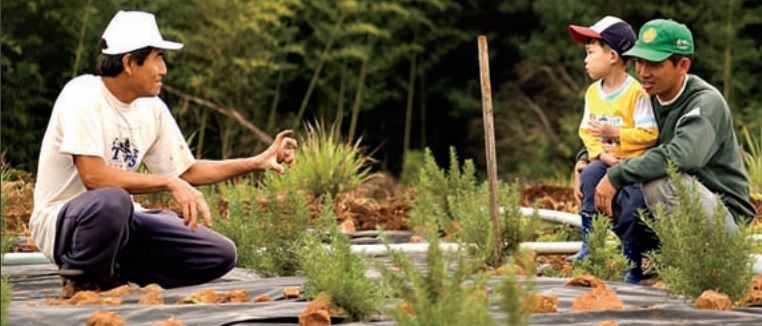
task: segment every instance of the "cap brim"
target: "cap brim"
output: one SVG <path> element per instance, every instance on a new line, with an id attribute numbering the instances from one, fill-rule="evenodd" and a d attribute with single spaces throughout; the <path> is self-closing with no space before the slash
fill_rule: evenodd
<path id="1" fill-rule="evenodd" d="M 182 43 L 163 40 L 155 44 L 152 44 L 153 47 L 168 50 L 178 50 L 182 48 L 183 44 Z"/>
<path id="2" fill-rule="evenodd" d="M 593 30 L 587 27 L 580 26 L 574 25 L 569 25 L 568 29 L 571 36 L 576 42 L 581 44 L 585 44 L 588 38 L 603 39 L 601 35 Z"/>
<path id="3" fill-rule="evenodd" d="M 636 44 L 633 48 L 623 54 L 623 56 L 629 57 L 633 57 L 643 59 L 654 62 L 660 62 L 665 60 L 673 54 L 670 52 L 662 51 L 640 47 Z"/>

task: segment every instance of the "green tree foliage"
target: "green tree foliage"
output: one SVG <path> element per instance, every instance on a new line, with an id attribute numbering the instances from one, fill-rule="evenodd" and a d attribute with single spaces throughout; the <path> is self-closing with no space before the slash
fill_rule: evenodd
<path id="1" fill-rule="evenodd" d="M 725 213 L 721 204 L 712 216 L 706 216 L 700 205 L 696 205 L 700 198 L 694 190 L 692 183 L 683 181 L 674 166 L 670 166 L 670 179 L 675 189 L 676 205 L 672 211 L 668 212 L 662 207 L 657 207 L 654 220 L 644 219 L 645 223 L 654 230 L 661 242 L 659 250 L 648 255 L 661 276 L 669 285 L 669 291 L 692 299 L 698 297 L 703 291 L 711 289 L 728 295 L 733 302 L 743 299 L 749 291 L 752 277 L 752 241 L 749 237 L 749 226 L 742 222 L 737 233 L 726 233 L 724 225 Z"/>
<path id="2" fill-rule="evenodd" d="M 449 145 L 476 159 L 475 167 L 484 167 L 480 101 L 475 39 L 478 34 L 489 35 L 499 165 L 501 173 L 534 177 L 567 175 L 570 159 L 581 145 L 576 132 L 581 117 L 583 92 L 591 82 L 584 72 L 584 50 L 568 37 L 567 24 L 589 25 L 608 13 L 628 20 L 636 29 L 649 19 L 665 16 L 686 23 L 693 30 L 697 46 L 691 70 L 716 85 L 727 97 L 738 126 L 760 127 L 762 83 L 758 83 L 762 52 L 759 48 L 762 5 L 755 1 L 729 0 L 610 2 L 600 0 L 538 1 L 419 0 L 343 1 L 317 0 L 193 0 L 181 2 L 169 0 L 6 0 L 0 4 L 5 15 L 2 20 L 2 144 L 11 165 L 34 171 L 42 137 L 54 100 L 64 84 L 74 75 L 94 72 L 100 34 L 117 9 L 154 11 L 165 37 L 185 43 L 184 50 L 165 54 L 169 67 L 165 85 L 227 109 L 268 133 L 318 118 L 339 123 L 341 132 L 350 139 L 362 138 L 378 154 L 381 168 L 399 169 L 404 151 L 429 146 L 437 157 L 445 159 Z M 266 145 L 234 119 L 170 93 L 164 96 L 198 157 L 221 158 L 255 154 Z"/>

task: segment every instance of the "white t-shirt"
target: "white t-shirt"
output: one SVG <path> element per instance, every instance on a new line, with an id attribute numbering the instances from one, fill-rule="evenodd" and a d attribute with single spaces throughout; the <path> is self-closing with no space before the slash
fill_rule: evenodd
<path id="1" fill-rule="evenodd" d="M 99 76 L 83 75 L 68 82 L 56 100 L 41 148 L 34 197 L 34 208 L 30 221 L 30 228 L 33 240 L 48 259 L 53 262 L 57 217 L 62 206 L 75 197 L 86 191 L 73 162 L 73 155 L 101 156 L 107 165 L 128 171 L 135 171 L 143 161 L 151 173 L 178 176 L 188 169 L 195 161 L 182 134 L 167 107 L 158 97 L 139 98 L 129 104 L 119 101 L 106 87 Z"/>

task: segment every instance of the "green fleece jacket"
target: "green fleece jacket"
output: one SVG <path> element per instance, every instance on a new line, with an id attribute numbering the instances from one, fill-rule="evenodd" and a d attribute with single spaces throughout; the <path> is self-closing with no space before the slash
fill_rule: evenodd
<path id="1" fill-rule="evenodd" d="M 742 160 L 741 152 L 738 145 L 729 108 L 721 93 L 714 87 L 697 76 L 688 74 L 687 83 L 682 93 L 676 100 L 668 105 L 661 105 L 655 96 L 651 98 L 660 134 L 657 145 L 641 156 L 628 159 L 609 169 L 607 174 L 613 186 L 618 189 L 626 185 L 641 182 L 646 182 L 666 176 L 668 161 L 674 162 L 679 171 L 694 176 L 711 191 L 720 195 L 723 201 L 737 221 L 741 216 L 754 217 L 755 207 L 751 204 L 749 196 L 749 181 Z"/>

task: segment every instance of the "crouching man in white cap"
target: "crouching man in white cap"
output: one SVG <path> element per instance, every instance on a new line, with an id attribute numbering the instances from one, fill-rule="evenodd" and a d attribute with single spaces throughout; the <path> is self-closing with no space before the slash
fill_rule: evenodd
<path id="1" fill-rule="evenodd" d="M 210 211 L 202 194 L 193 186 L 220 182 L 255 170 L 270 169 L 282 173 L 284 164 L 292 164 L 296 143 L 288 131 L 279 133 L 269 148 L 257 156 L 223 161 L 195 160 L 168 108 L 158 96 L 167 70 L 162 54 L 164 50 L 178 50 L 184 45 L 162 39 L 153 14 L 120 11 L 113 17 L 102 36 L 102 53 L 98 60 L 97 75 L 82 75 L 68 82 L 56 100 L 42 144 L 34 197 L 35 205 L 30 224 L 33 239 L 45 255 L 59 266 L 63 282 L 62 297 L 68 297 L 81 290 L 105 290 L 131 281 L 140 285 L 155 283 L 167 288 L 204 283 L 224 275 L 235 266 L 236 248 L 231 240 L 207 228 L 211 223 Z M 133 204 L 130 194 L 160 192 L 167 191 L 182 208 L 182 219 L 170 211 L 141 209 Z M 135 173 L 142 162 L 151 173 Z"/>

